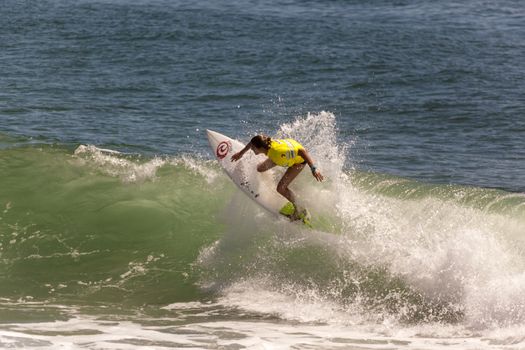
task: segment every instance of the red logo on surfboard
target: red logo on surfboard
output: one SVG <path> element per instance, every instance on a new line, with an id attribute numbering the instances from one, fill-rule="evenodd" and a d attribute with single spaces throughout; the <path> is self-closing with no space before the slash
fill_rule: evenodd
<path id="1" fill-rule="evenodd" d="M 216 149 L 216 154 L 217 158 L 222 159 L 227 155 L 232 148 L 232 146 L 230 142 L 228 141 L 223 141 L 219 143 Z"/>

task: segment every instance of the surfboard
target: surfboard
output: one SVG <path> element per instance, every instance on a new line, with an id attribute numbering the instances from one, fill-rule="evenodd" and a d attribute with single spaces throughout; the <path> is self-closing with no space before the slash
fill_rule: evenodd
<path id="1" fill-rule="evenodd" d="M 225 135 L 211 130 L 207 130 L 207 135 L 210 146 L 221 167 L 237 187 L 243 191 L 246 195 L 263 208 L 276 216 L 288 216 L 292 214 L 294 210 L 293 205 L 276 191 L 277 183 L 273 173 L 273 169 L 263 172 L 258 172 L 256 168 L 258 163 L 264 160 L 264 155 L 257 156 L 252 152 L 248 152 L 238 161 L 232 163 L 231 156 L 245 148 L 244 144 Z M 306 226 L 311 227 L 309 217 L 294 222 L 305 224 Z"/>

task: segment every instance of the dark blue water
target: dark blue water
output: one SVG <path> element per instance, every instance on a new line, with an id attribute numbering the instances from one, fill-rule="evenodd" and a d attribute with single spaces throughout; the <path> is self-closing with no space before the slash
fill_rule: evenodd
<path id="1" fill-rule="evenodd" d="M 323 110 L 336 114 L 341 143 L 350 145 L 347 167 L 410 177 L 427 182 L 457 183 L 525 192 L 525 7 L 521 1 L 383 1 L 197 1 L 45 0 L 36 2 L 3 0 L 0 10 L 0 133 L 31 138 L 39 142 L 77 145 L 83 143 L 143 154 L 208 154 L 204 130 L 209 127 L 245 140 L 255 132 L 274 133 L 281 124 Z"/>

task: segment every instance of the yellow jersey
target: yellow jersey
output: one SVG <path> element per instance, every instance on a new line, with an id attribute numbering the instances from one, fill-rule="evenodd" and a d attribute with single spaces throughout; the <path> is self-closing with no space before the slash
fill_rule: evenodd
<path id="1" fill-rule="evenodd" d="M 300 143 L 292 139 L 272 139 L 267 155 L 275 164 L 281 166 L 286 167 L 290 167 L 296 164 L 300 164 L 306 161 L 298 154 L 299 150 L 304 148 Z"/>

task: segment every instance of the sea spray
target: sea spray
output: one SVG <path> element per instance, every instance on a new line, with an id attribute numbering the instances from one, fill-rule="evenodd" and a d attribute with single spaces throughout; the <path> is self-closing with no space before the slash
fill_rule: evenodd
<path id="1" fill-rule="evenodd" d="M 261 224 L 244 212 L 249 208 L 254 214 L 259 210 L 247 205 L 244 197 L 233 198 L 244 211 L 233 211 L 227 215 L 237 223 L 226 226 L 224 237 L 214 247 L 215 257 L 206 249 L 206 260 L 212 268 L 226 298 L 233 289 L 238 300 L 244 286 L 255 284 L 266 291 L 304 300 L 304 295 L 317 295 L 316 300 L 326 302 L 332 309 L 335 302 L 343 310 L 361 310 L 366 318 L 379 320 L 392 319 L 402 323 L 427 322 L 460 322 L 468 326 L 487 327 L 493 324 L 509 325 L 522 323 L 524 306 L 518 295 L 522 295 L 523 242 L 520 238 L 523 225 L 523 196 L 470 187 L 424 184 L 409 180 L 384 175 L 380 183 L 369 187 L 363 178 L 374 176 L 353 170 L 342 161 L 352 144 L 337 146 L 335 119 L 332 114 L 324 112 L 319 114 L 310 114 L 280 128 L 278 136 L 298 138 L 310 150 L 330 180 L 322 185 L 315 183 L 306 171 L 291 185 L 300 198 L 311 206 L 313 212 L 322 215 L 331 215 L 331 220 L 339 223 L 339 239 L 313 245 L 305 239 L 297 239 L 293 225 L 275 226 L 269 222 Z M 231 249 L 228 237 L 240 237 L 251 230 L 260 234 L 257 242 Z M 251 289 L 246 289 L 246 297 L 250 299 Z M 494 302 L 502 294 L 506 300 Z M 307 230 L 298 234 L 309 236 Z M 497 292 L 499 285 L 505 292 Z"/>

